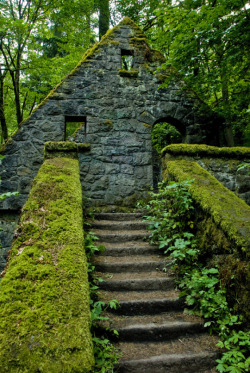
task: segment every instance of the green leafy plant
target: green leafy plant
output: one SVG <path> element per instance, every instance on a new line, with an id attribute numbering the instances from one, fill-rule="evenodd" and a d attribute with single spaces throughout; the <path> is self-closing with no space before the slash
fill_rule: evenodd
<path id="1" fill-rule="evenodd" d="M 157 193 L 150 192 L 150 199 L 148 202 L 139 204 L 148 212 L 145 218 L 149 223 L 149 229 L 151 229 L 151 242 L 158 244 L 159 248 L 172 259 L 173 267 L 176 271 L 178 284 L 182 291 L 180 295 L 186 298 L 186 303 L 189 307 L 189 312 L 206 318 L 205 327 L 209 327 L 210 331 L 218 333 L 221 339 L 218 346 L 228 351 L 223 353 L 221 359 L 217 360 L 218 364 L 217 368 L 219 372 L 225 372 L 242 373 L 249 370 L 249 360 L 246 353 L 249 346 L 249 333 L 237 330 L 242 323 L 240 315 L 235 315 L 229 306 L 226 297 L 226 290 L 221 287 L 218 268 L 204 267 L 204 262 L 195 237 L 194 216 L 195 210 L 191 196 L 187 188 L 193 180 L 188 180 L 181 183 L 170 182 L 170 185 L 164 182 L 159 184 L 159 189 Z"/>
<path id="2" fill-rule="evenodd" d="M 217 368 L 219 372 L 226 372 L 239 373 L 248 372 L 250 367 L 250 359 L 249 355 L 250 345 L 250 332 L 238 331 L 240 332 L 233 331 L 230 337 L 229 337 L 224 341 L 219 341 L 218 346 L 228 351 L 224 352 L 222 358 L 217 360 L 218 364 Z"/>
<path id="3" fill-rule="evenodd" d="M 180 133 L 176 128 L 176 127 L 166 122 L 162 122 L 164 123 L 157 123 L 154 127 L 151 134 L 152 138 L 152 142 L 154 147 L 159 154 L 160 154 L 162 149 L 168 145 L 172 144 L 173 143 L 179 143 L 182 141 L 182 137 Z"/>

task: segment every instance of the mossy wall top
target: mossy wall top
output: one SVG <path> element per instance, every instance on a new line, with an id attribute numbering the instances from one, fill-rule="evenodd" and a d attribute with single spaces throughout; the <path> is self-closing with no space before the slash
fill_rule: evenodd
<path id="1" fill-rule="evenodd" d="M 164 148 L 161 155 L 166 159 L 170 160 L 183 159 L 195 161 L 218 180 L 226 187 L 250 205 L 250 148 L 246 147 L 234 147 L 230 148 L 226 147 L 221 148 L 213 146 L 194 144 L 196 145 L 180 144 L 173 144 Z M 243 168 L 242 169 L 241 165 L 245 163 L 249 165 Z"/>
<path id="2" fill-rule="evenodd" d="M 88 270 L 84 247 L 82 208 L 82 197 L 78 161 L 74 159 L 62 158 L 54 158 L 45 162 L 36 177 L 28 200 L 24 208 L 17 234 L 5 273 L 0 285 L 0 367 L 1 372 L 23 373 L 42 372 L 46 373 L 71 372 L 85 373 L 90 371 L 93 364 L 93 349 L 90 331 L 90 320 Z"/>
<path id="3" fill-rule="evenodd" d="M 250 213 L 250 207 L 226 188 L 210 174 L 196 163 L 196 162 L 188 160 L 170 160 L 165 157 L 163 159 L 163 175 L 164 179 L 174 178 L 177 181 L 192 180 L 190 187 L 188 187 L 196 204 L 201 208 L 204 213 L 212 217 L 214 222 L 224 233 L 231 242 L 232 247 L 236 247 L 240 252 L 249 257 L 250 253 L 250 223 L 249 219 Z"/>

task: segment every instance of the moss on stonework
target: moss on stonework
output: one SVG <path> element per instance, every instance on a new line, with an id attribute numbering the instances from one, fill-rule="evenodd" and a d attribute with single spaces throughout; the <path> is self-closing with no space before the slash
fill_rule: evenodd
<path id="1" fill-rule="evenodd" d="M 123 77 L 137 77 L 139 73 L 139 71 L 137 70 L 129 70 L 119 69 L 119 71 L 118 71 L 120 76 Z"/>
<path id="2" fill-rule="evenodd" d="M 243 158 L 250 157 L 250 147 L 221 147 L 223 148 L 201 144 L 203 145 L 193 144 L 173 144 L 166 147 L 162 150 L 162 155 L 168 154 L 179 155 L 200 156 L 219 157 L 234 158 L 238 159 Z"/>
<path id="3" fill-rule="evenodd" d="M 73 142 L 67 141 L 60 141 L 58 142 L 50 141 L 45 143 L 44 151 L 44 155 L 45 159 L 50 159 L 58 157 L 66 157 L 76 159 L 78 158 L 78 153 L 80 152 L 82 153 L 90 150 L 90 146 L 89 144 L 81 143 L 81 144 Z"/>
<path id="4" fill-rule="evenodd" d="M 204 266 L 213 267 L 217 267 L 219 271 L 220 281 L 227 291 L 227 300 L 236 313 L 240 313 L 243 317 L 244 322 L 248 323 L 250 319 L 249 300 L 249 287 L 248 287 L 250 275 L 249 257 L 250 251 L 250 207 L 243 201 L 237 197 L 194 161 L 186 160 L 169 160 L 165 156 L 163 159 L 163 178 L 178 181 L 193 180 L 188 188 L 193 198 L 195 209 L 195 219 L 194 224 L 196 232 L 195 233 L 200 253 L 200 259 Z"/>
<path id="5" fill-rule="evenodd" d="M 56 158 L 45 161 L 34 181 L 28 200 L 23 210 L 20 223 L 5 273 L 0 285 L 0 360 L 1 372 L 24 373 L 40 372 L 44 373 L 73 372 L 90 372 L 94 362 L 92 340 L 90 333 L 90 315 L 89 300 L 88 269 L 84 248 L 82 205 L 82 195 L 78 161 L 67 158 Z"/>
<path id="6" fill-rule="evenodd" d="M 104 124 L 109 127 L 113 127 L 113 122 L 110 120 L 106 120 L 105 119 Z"/>
<path id="7" fill-rule="evenodd" d="M 182 181 L 189 179 L 193 179 L 193 181 L 188 189 L 189 189 L 195 202 L 200 206 L 205 213 L 209 213 L 216 225 L 222 229 L 225 234 L 235 247 L 236 246 L 243 255 L 249 256 L 250 252 L 250 223 L 249 219 L 250 213 L 250 207 L 242 200 L 237 197 L 234 193 L 230 191 L 205 170 L 196 163 L 196 162 L 183 160 L 171 161 L 163 159 L 164 175 L 164 179 L 168 178 L 168 174 L 174 177 L 175 180 Z"/>

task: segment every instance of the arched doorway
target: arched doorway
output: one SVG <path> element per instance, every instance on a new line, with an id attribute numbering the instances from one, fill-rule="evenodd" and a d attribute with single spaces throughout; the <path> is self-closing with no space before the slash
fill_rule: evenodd
<path id="1" fill-rule="evenodd" d="M 154 123 L 151 134 L 152 144 L 152 149 L 153 171 L 153 187 L 156 191 L 158 183 L 161 181 L 162 174 L 160 154 L 162 149 L 168 145 L 175 143 L 186 143 L 186 129 L 182 123 L 174 118 L 170 117 L 164 117 L 159 119 Z"/>

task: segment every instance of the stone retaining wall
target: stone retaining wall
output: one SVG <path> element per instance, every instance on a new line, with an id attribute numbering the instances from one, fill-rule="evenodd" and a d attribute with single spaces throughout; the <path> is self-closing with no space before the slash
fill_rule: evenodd
<path id="1" fill-rule="evenodd" d="M 197 162 L 200 166 L 206 170 L 226 187 L 250 205 L 250 148 L 239 147 L 231 148 L 219 148 L 206 145 L 196 145 L 174 144 L 166 147 L 162 152 L 164 159 L 172 160 L 183 159 Z M 248 164 L 248 167 L 239 169 L 242 164 Z"/>

